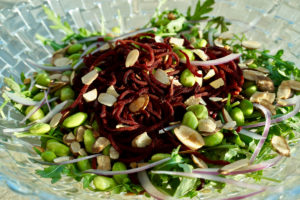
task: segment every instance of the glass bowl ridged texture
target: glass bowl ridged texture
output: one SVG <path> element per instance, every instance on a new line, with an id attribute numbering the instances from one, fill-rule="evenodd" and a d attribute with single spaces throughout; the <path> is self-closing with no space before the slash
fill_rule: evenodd
<path id="1" fill-rule="evenodd" d="M 27 57 L 37 62 L 44 62 L 51 56 L 52 50 L 44 46 L 34 38 L 37 33 L 45 37 L 60 40 L 64 35 L 60 32 L 49 28 L 51 22 L 47 20 L 41 5 L 48 6 L 71 24 L 72 28 L 85 27 L 92 31 L 100 31 L 104 24 L 105 32 L 120 24 L 123 32 L 129 31 L 143 26 L 150 18 L 159 4 L 160 0 L 50 0 L 46 1 L 34 0 L 23 2 L 12 5 L 7 3 L 0 13 L 0 87 L 3 87 L 3 76 L 13 76 L 17 81 L 21 72 L 28 74 L 32 73 L 35 69 L 24 62 Z M 248 38 L 262 42 L 264 48 L 270 49 L 274 52 L 279 49 L 284 49 L 286 58 L 298 64 L 300 60 L 300 0 L 216 0 L 212 16 L 220 15 L 224 16 L 233 24 L 230 30 L 234 32 L 244 32 Z M 102 192 L 97 193 L 82 189 L 82 184 L 77 182 L 67 176 L 55 184 L 51 184 L 49 179 L 41 178 L 35 174 L 35 169 L 42 169 L 40 165 L 32 162 L 29 158 L 38 158 L 37 154 L 33 152 L 31 144 L 38 143 L 38 139 L 27 138 L 21 139 L 3 135 L 2 127 L 15 127 L 22 117 L 12 106 L 6 106 L 5 113 L 9 116 L 7 120 L 0 119 L 0 183 L 23 195 L 29 195 L 29 199 L 144 199 L 146 196 L 129 196 L 119 195 L 111 196 Z M 276 190 L 270 190 L 250 199 L 300 199 L 300 150 L 299 145 L 294 145 L 291 158 L 282 160 L 277 166 L 264 171 L 264 176 L 281 180 L 281 183 L 274 183 L 262 180 L 261 184 L 267 185 L 269 184 L 278 186 Z M 227 185 L 222 194 L 215 192 L 201 194 L 199 199 L 217 199 L 242 194 L 247 194 L 248 190 Z M 187 6 L 196 4 L 196 0 L 169 0 L 161 6 L 160 10 L 177 8 L 182 12 L 186 12 Z M 4 99 L 0 99 L 1 104 Z"/>

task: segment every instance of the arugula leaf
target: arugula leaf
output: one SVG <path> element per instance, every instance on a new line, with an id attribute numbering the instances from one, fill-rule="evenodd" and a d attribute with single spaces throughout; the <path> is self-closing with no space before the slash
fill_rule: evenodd
<path id="1" fill-rule="evenodd" d="M 36 34 L 35 37 L 39 40 L 45 45 L 47 45 L 52 47 L 54 51 L 56 51 L 63 48 L 67 46 L 67 44 L 59 44 L 57 43 L 53 40 L 48 39 L 38 34 Z"/>
<path id="2" fill-rule="evenodd" d="M 93 180 L 97 175 L 91 174 L 84 174 L 83 177 L 83 188 L 90 188 L 91 186 L 90 185 Z"/>
<path id="3" fill-rule="evenodd" d="M 65 168 L 65 165 L 55 165 L 48 167 L 43 170 L 36 170 L 36 173 L 42 177 L 45 178 L 50 178 L 52 179 L 51 182 L 53 184 L 60 180 L 61 179 L 61 175 Z"/>
<path id="4" fill-rule="evenodd" d="M 203 20 L 208 18 L 208 16 L 202 16 L 212 11 L 213 10 L 212 5 L 216 2 L 213 0 L 206 0 L 201 6 L 201 1 L 199 0 L 196 5 L 196 7 L 193 15 L 191 15 L 191 7 L 188 8 L 187 13 L 187 17 L 185 17 L 189 20 L 193 20 L 196 21 Z"/>

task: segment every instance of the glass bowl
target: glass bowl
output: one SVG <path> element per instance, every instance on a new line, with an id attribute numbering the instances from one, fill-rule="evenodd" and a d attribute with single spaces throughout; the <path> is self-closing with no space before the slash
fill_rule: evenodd
<path id="1" fill-rule="evenodd" d="M 123 33 L 143 26 L 153 15 L 156 9 L 164 10 L 177 8 L 182 12 L 186 12 L 187 6 L 196 4 L 196 0 L 167 0 L 163 5 L 164 1 L 154 0 L 49 0 L 45 1 L 39 0 L 30 0 L 12 5 L 6 2 L 0 13 L 0 87 L 3 87 L 3 76 L 13 76 L 17 81 L 21 72 L 28 74 L 32 73 L 35 69 L 25 63 L 24 59 L 29 58 L 38 62 L 43 62 L 51 56 L 51 49 L 44 46 L 34 38 L 37 33 L 45 37 L 60 40 L 63 36 L 61 32 L 49 29 L 50 23 L 43 12 L 42 5 L 48 6 L 71 24 L 72 28 L 85 27 L 92 31 L 100 31 L 104 23 L 106 32 L 115 26 L 120 25 Z M 39 140 L 35 138 L 18 139 L 12 136 L 3 134 L 2 127 L 15 127 L 22 116 L 11 106 L 7 106 L 5 110 L 8 119 L 0 119 L 0 184 L 6 185 L 14 191 L 24 195 L 29 195 L 31 199 L 100 199 L 145 199 L 143 195 L 137 196 L 115 195 L 111 196 L 105 193 L 93 192 L 83 189 L 81 184 L 70 178 L 65 177 L 56 184 L 51 184 L 49 179 L 41 178 L 35 174 L 35 169 L 41 169 L 41 165 L 32 162 L 29 158 L 38 158 L 37 154 L 32 150 L 32 144 L 38 144 Z M 270 49 L 274 52 L 279 49 L 284 49 L 286 58 L 296 63 L 300 62 L 300 0 L 245 0 L 241 1 L 231 0 L 216 0 L 215 8 L 211 15 L 223 15 L 233 24 L 230 30 L 236 33 L 243 32 L 251 39 L 259 41 L 263 44 L 265 48 Z M 253 199 L 300 199 L 300 151 L 299 144 L 295 144 L 292 153 L 291 158 L 282 160 L 277 166 L 264 171 L 265 177 L 274 178 L 282 182 L 270 184 L 276 186 L 276 190 L 267 191 L 252 198 Z M 243 194 L 249 192 L 236 187 L 226 186 L 221 197 Z M 219 199 L 221 194 L 214 192 L 201 194 L 199 199 Z M 271 183 L 262 179 L 261 184 L 269 184 Z M 1 104 L 4 99 L 0 99 Z"/>

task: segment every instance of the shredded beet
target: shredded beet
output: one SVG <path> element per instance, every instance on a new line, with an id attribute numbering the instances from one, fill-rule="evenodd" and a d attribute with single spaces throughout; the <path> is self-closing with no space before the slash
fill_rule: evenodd
<path id="1" fill-rule="evenodd" d="M 208 97 L 215 96 L 226 98 L 229 92 L 234 95 L 239 94 L 244 81 L 241 69 L 237 66 L 237 60 L 218 66 L 198 67 L 191 64 L 189 58 L 185 52 L 181 51 L 187 60 L 186 64 L 180 63 L 178 55 L 172 50 L 172 46 L 169 43 L 169 38 L 165 38 L 164 43 L 157 43 L 154 38 L 154 34 L 146 33 L 142 33 L 137 35 L 123 40 L 119 40 L 108 50 L 88 55 L 84 57 L 85 66 L 78 71 L 74 79 L 74 88 L 78 94 L 76 99 L 73 104 L 62 112 L 65 116 L 78 106 L 80 111 L 93 114 L 100 128 L 97 134 L 108 138 L 113 146 L 120 154 L 120 161 L 127 163 L 140 161 L 147 158 L 157 152 L 170 152 L 180 144 L 176 137 L 170 132 L 163 134 L 158 134 L 158 130 L 168 126 L 170 122 L 182 120 L 186 105 L 183 102 L 192 95 L 201 96 L 207 104 L 207 108 L 211 111 L 211 117 L 215 116 L 217 111 L 224 106 L 224 103 L 210 101 Z M 119 95 L 114 105 L 110 107 L 100 104 L 98 101 L 90 103 L 84 102 L 82 95 L 88 91 L 96 88 L 98 93 L 105 93 L 107 89 L 112 84 Z M 174 79 L 179 79 L 180 73 L 187 68 L 197 77 L 201 77 L 207 73 L 209 69 L 214 69 L 216 75 L 208 80 L 204 80 L 202 87 L 197 83 L 190 87 L 186 87 L 174 84 Z M 132 147 L 132 139 L 146 131 L 152 140 L 151 144 L 143 148 Z M 230 51 L 219 47 L 209 47 L 201 49 L 212 59 L 220 58 L 231 53 Z M 98 78 L 89 86 L 82 84 L 81 77 L 96 67 L 101 68 Z M 135 112 L 130 112 L 130 106 L 136 99 L 143 95 L 147 96 L 149 100 L 146 106 Z M 170 84 L 165 84 L 156 79 L 152 72 L 157 69 L 168 70 L 167 73 L 170 77 Z M 138 59 L 134 65 L 130 67 L 125 67 L 125 62 L 129 52 L 134 49 L 138 49 L 139 53 Z M 225 85 L 217 89 L 212 88 L 209 83 L 221 77 L 225 81 Z M 208 163 L 222 165 L 229 164 L 225 161 L 212 161 L 200 154 L 194 153 L 200 158 Z M 188 49 L 193 48 L 187 40 L 183 37 L 185 41 L 184 45 Z M 203 74 L 198 73 L 198 70 L 202 70 Z"/>

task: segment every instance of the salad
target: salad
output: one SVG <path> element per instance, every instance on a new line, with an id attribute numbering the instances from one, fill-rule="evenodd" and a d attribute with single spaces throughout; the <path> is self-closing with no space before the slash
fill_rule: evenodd
<path id="1" fill-rule="evenodd" d="M 51 179 L 52 183 L 59 181 L 62 176 L 71 176 L 76 181 L 82 181 L 84 188 L 94 191 L 104 191 L 113 194 L 125 193 L 142 194 L 159 199 L 182 198 L 192 198 L 202 193 L 206 188 L 221 190 L 228 184 L 252 191 L 241 196 L 228 197 L 227 199 L 243 199 L 274 188 L 271 183 L 279 181 L 264 176 L 263 171 L 274 166 L 284 158 L 291 155 L 290 147 L 299 140 L 300 104 L 300 70 L 291 62 L 283 60 L 283 50 L 279 50 L 274 56 L 267 50 L 262 50 L 262 44 L 256 41 L 248 40 L 244 34 L 236 34 L 229 31 L 230 23 L 220 16 L 209 18 L 208 13 L 212 11 L 214 0 L 206 0 L 202 4 L 199 0 L 195 7 L 187 9 L 187 15 L 175 10 L 168 10 L 161 13 L 157 12 L 147 25 L 140 29 L 121 35 L 119 27 L 113 28 L 111 33 L 92 33 L 82 28 L 74 32 L 68 23 L 64 22 L 48 8 L 44 6 L 44 11 L 53 23 L 53 28 L 66 33 L 65 39 L 59 42 L 35 35 L 41 42 L 53 48 L 53 54 L 48 63 L 39 64 L 32 60 L 26 59 L 27 63 L 37 68 L 36 72 L 27 77 L 21 72 L 22 83 L 18 83 L 10 77 L 4 78 L 5 87 L 1 88 L 4 101 L 0 108 L 1 117 L 6 118 L 3 108 L 9 102 L 23 114 L 22 127 L 4 129 L 3 133 L 20 137 L 40 137 L 41 145 L 32 147 L 41 157 L 33 161 L 40 163 L 44 168 L 35 172 L 42 177 Z M 258 184 L 260 179 L 269 179 L 270 186 Z M 256 183 L 238 180 L 242 177 L 255 180 Z"/>

